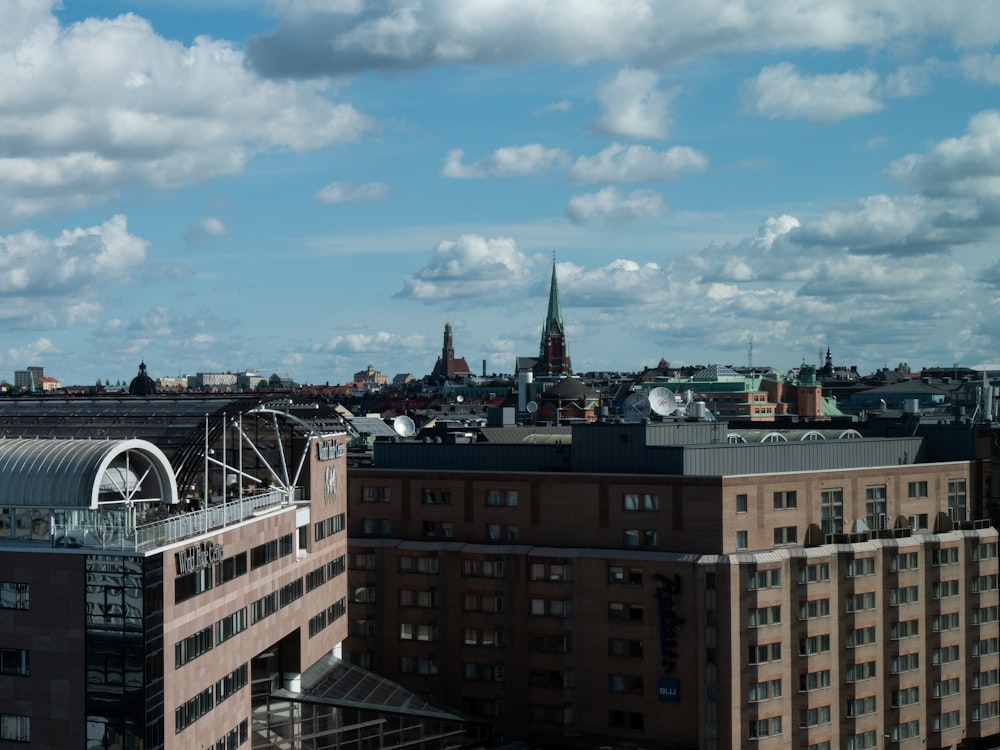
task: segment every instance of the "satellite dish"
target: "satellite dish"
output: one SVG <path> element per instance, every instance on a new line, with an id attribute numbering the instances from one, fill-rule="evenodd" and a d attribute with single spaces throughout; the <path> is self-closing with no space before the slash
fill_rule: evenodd
<path id="1" fill-rule="evenodd" d="M 529 401 L 526 405 L 526 409 L 528 413 L 533 414 L 537 412 L 538 408 L 538 404 L 534 401 Z"/>
<path id="2" fill-rule="evenodd" d="M 456 395 L 456 402 L 458 403 L 462 403 L 464 402 L 464 398 L 462 395 L 458 395 L 457 397 Z"/>
<path id="3" fill-rule="evenodd" d="M 392 423 L 393 429 L 398 435 L 405 438 L 413 436 L 415 433 L 415 424 L 411 418 L 404 415 L 402 415 L 395 418 Z"/>
<path id="4" fill-rule="evenodd" d="M 650 402 L 646 395 L 642 393 L 633 393 L 625 399 L 623 406 L 623 414 L 626 420 L 630 422 L 637 422 L 648 418 L 651 408 Z"/>
<path id="5" fill-rule="evenodd" d="M 677 399 L 674 393 L 668 389 L 663 387 L 657 387 L 649 391 L 648 400 L 651 410 L 655 413 L 661 416 L 669 416 L 677 409 L 678 403 Z"/>

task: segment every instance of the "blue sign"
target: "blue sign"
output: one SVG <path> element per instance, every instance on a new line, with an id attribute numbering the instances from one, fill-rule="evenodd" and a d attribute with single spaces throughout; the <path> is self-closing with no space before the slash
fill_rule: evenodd
<path id="1" fill-rule="evenodd" d="M 680 699 L 679 689 L 680 691 L 679 680 L 674 678 L 662 678 L 658 680 L 658 696 L 660 702 L 679 703 Z"/>

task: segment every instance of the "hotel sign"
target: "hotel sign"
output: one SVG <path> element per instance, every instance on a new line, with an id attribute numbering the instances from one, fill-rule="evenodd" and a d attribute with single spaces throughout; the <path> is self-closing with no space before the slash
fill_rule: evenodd
<path id="1" fill-rule="evenodd" d="M 196 572 L 222 561 L 224 557 L 224 546 L 213 542 L 205 542 L 199 545 L 193 546 L 182 552 L 176 553 L 176 559 L 178 574 L 186 574 Z"/>

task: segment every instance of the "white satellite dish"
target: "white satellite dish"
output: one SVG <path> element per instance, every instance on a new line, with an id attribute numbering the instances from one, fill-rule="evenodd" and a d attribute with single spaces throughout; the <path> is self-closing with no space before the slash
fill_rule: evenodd
<path id="1" fill-rule="evenodd" d="M 627 422 L 634 422 L 641 421 L 649 417 L 651 408 L 649 400 L 645 394 L 641 393 L 633 393 L 625 399 L 623 406 L 623 414 Z"/>
<path id="2" fill-rule="evenodd" d="M 658 415 L 663 416 L 668 416 L 674 413 L 678 406 L 678 402 L 674 393 L 668 389 L 663 387 L 656 387 L 651 389 L 648 395 L 648 399 L 651 410 Z"/>
<path id="3" fill-rule="evenodd" d="M 538 411 L 538 404 L 534 401 L 529 401 L 526 405 L 526 409 L 528 413 L 533 414 Z"/>
<path id="4" fill-rule="evenodd" d="M 394 431 L 400 436 L 405 438 L 413 436 L 415 433 L 415 424 L 411 418 L 402 414 L 394 419 L 392 425 Z"/>
<path id="5" fill-rule="evenodd" d="M 464 398 L 462 395 L 458 395 L 457 397 L 456 395 L 456 402 L 458 403 L 462 403 L 464 402 Z"/>

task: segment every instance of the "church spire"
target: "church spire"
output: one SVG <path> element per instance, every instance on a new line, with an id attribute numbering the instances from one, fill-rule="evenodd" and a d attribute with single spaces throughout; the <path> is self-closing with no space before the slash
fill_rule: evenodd
<path id="1" fill-rule="evenodd" d="M 559 299 L 555 257 L 553 253 L 553 261 L 547 314 L 543 336 L 546 336 L 563 333 L 563 321 Z"/>
<path id="2" fill-rule="evenodd" d="M 537 375 L 567 375 L 572 373 L 570 359 L 567 355 L 563 321 L 559 297 L 555 258 L 554 253 L 547 314 L 541 337 L 539 359 L 534 369 Z"/>

